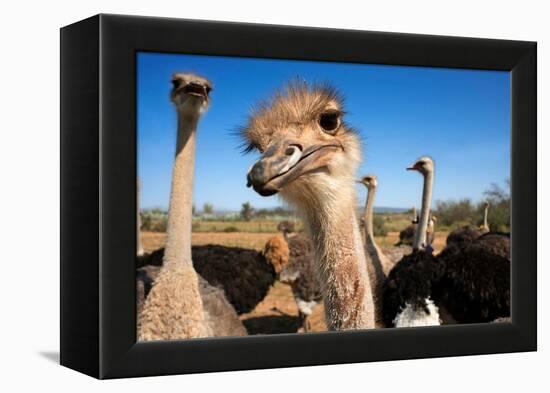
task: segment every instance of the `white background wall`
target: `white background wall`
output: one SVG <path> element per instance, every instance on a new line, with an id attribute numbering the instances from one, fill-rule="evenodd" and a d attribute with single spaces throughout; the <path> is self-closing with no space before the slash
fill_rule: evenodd
<path id="1" fill-rule="evenodd" d="M 367 2 L 346 0 L 302 2 L 295 0 L 249 1 L 241 0 L 188 2 L 184 1 L 98 0 L 85 2 L 29 1 L 3 2 L 0 23 L 1 34 L 0 87 L 0 246 L 3 253 L 0 264 L 0 391 L 64 390 L 77 392 L 130 390 L 141 391 L 182 389 L 187 392 L 216 390 L 263 391 L 382 391 L 462 392 L 466 389 L 507 392 L 540 391 L 549 385 L 550 360 L 547 337 L 548 313 L 542 312 L 549 294 L 542 282 L 549 283 L 547 270 L 539 262 L 539 352 L 535 353 L 391 362 L 137 379 L 99 382 L 57 365 L 54 361 L 59 343 L 58 271 L 59 259 L 59 27 L 101 12 L 296 25 L 539 41 L 539 61 L 539 201 L 549 200 L 549 188 L 543 176 L 550 163 L 548 134 L 544 134 L 543 115 L 549 114 L 543 95 L 549 91 L 548 80 L 543 69 L 548 70 L 548 54 L 544 45 L 550 43 L 547 12 L 544 1 L 420 1 L 416 0 Z M 543 242 L 548 236 L 547 224 L 550 220 L 548 204 L 539 203 L 539 261 L 548 261 L 550 252 Z"/>

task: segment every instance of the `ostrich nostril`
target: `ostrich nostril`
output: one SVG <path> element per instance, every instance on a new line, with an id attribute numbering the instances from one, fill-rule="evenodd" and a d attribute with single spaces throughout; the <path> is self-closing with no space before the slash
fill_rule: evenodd
<path id="1" fill-rule="evenodd" d="M 293 156 L 292 155 L 302 151 L 303 149 L 301 145 L 297 144 L 292 144 L 288 146 L 285 151 L 285 155 L 289 156 Z"/>

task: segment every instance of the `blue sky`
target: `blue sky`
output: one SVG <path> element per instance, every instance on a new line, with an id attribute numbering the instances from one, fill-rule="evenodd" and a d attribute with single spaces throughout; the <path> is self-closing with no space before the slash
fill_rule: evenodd
<path id="1" fill-rule="evenodd" d="M 170 78 L 174 71 L 195 72 L 208 78 L 215 84 L 210 108 L 199 124 L 194 191 L 195 204 L 199 209 L 206 202 L 213 203 L 216 209 L 238 210 L 243 202 L 250 201 L 254 207 L 273 207 L 283 204 L 277 197 L 263 198 L 245 186 L 245 174 L 250 164 L 257 158 L 257 154 L 241 155 L 238 141 L 232 134 L 236 127 L 243 124 L 251 107 L 259 100 L 270 96 L 288 80 L 297 77 L 313 82 L 328 82 L 341 90 L 346 99 L 347 122 L 358 129 L 363 141 L 363 162 L 357 175 L 375 173 L 380 181 L 375 206 L 394 207 L 409 207 L 420 204 L 421 178 L 419 174 L 405 171 L 405 167 L 422 155 L 428 154 L 434 158 L 436 165 L 434 200 L 469 198 L 475 201 L 482 199 L 484 190 L 493 182 L 501 184 L 509 177 L 510 157 L 510 81 L 508 72 L 302 61 L 151 53 L 138 53 L 137 87 L 138 91 L 138 174 L 141 180 L 141 208 L 158 207 L 167 208 L 176 136 L 176 113 L 169 100 Z M 364 187 L 357 187 L 361 202 L 365 195 Z"/>

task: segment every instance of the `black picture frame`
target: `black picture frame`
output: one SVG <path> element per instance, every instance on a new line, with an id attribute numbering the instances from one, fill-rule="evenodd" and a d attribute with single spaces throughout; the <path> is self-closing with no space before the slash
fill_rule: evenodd
<path id="1" fill-rule="evenodd" d="M 528 351 L 537 349 L 536 280 L 537 267 L 536 110 L 536 42 L 529 42 L 325 29 L 113 15 L 98 15 L 61 28 L 61 364 L 97 378 L 109 378 L 313 365 Z M 200 339 L 136 343 L 135 283 L 136 171 L 136 51 L 233 56 L 496 70 L 511 71 L 511 156 L 512 288 L 511 292 L 512 320 L 508 323 L 299 334 Z"/>

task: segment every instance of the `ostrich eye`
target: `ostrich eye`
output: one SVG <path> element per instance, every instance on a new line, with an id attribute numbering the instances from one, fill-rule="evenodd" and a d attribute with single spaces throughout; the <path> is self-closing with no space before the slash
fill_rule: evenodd
<path id="1" fill-rule="evenodd" d="M 177 79 L 174 79 L 170 82 L 172 82 L 173 88 L 174 89 L 175 89 L 179 88 L 181 84 L 181 80 Z"/>
<path id="2" fill-rule="evenodd" d="M 340 120 L 341 112 L 334 110 L 333 110 L 322 113 L 319 119 L 319 124 L 324 131 L 329 134 L 333 135 L 340 126 Z"/>

